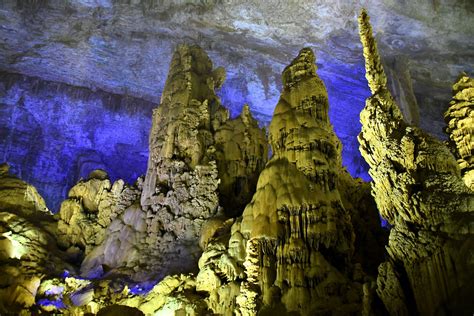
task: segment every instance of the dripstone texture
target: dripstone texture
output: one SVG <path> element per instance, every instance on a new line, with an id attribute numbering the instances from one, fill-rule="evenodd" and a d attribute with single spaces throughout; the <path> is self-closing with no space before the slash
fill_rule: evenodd
<path id="1" fill-rule="evenodd" d="M 404 121 L 402 114 L 387 87 L 387 79 L 380 60 L 367 13 L 363 11 L 359 17 L 360 35 L 366 61 L 366 77 L 372 94 L 361 114 L 362 130 L 359 136 L 360 149 L 370 168 L 369 172 L 373 179 L 372 191 L 380 213 L 392 226 L 387 249 L 389 256 L 389 261 L 379 267 L 378 292 L 388 310 L 392 314 L 418 313 L 422 315 L 431 315 L 439 313 L 461 314 L 473 310 L 472 301 L 466 298 L 472 293 L 473 263 L 472 256 L 468 250 L 473 247 L 473 227 L 474 195 L 463 181 L 457 161 L 445 144 Z M 469 134 L 469 130 L 464 130 L 464 134 Z"/>
<path id="2" fill-rule="evenodd" d="M 419 126 L 439 137 L 444 137 L 442 114 L 450 97 L 450 88 L 460 71 L 466 71 L 472 78 L 474 59 L 473 1 L 442 1 L 346 0 L 285 2 L 280 0 L 254 1 L 181 0 L 177 1 L 121 0 L 73 1 L 51 0 L 5 0 L 0 2 L 0 38 L 0 68 L 6 72 L 41 78 L 43 83 L 65 83 L 72 86 L 105 91 L 115 97 L 133 97 L 159 104 L 173 50 L 180 43 L 197 44 L 204 48 L 217 64 L 226 65 L 228 79 L 218 93 L 233 117 L 237 116 L 246 102 L 260 124 L 268 124 L 280 95 L 281 83 L 279 76 L 289 60 L 304 46 L 313 47 L 318 53 L 319 75 L 326 83 L 331 106 L 329 114 L 336 133 L 343 144 L 343 162 L 352 175 L 368 179 L 366 164 L 360 155 L 355 137 L 360 132 L 359 113 L 370 94 L 363 79 L 364 68 L 354 15 L 363 6 L 371 9 L 376 33 L 382 35 L 379 42 L 384 63 L 390 66 L 389 74 L 396 99 L 402 107 L 402 112 L 415 122 L 419 115 Z M 0 136 L 0 156 L 7 154 L 1 161 L 10 161 L 20 177 L 36 186 L 47 201 L 56 201 L 50 207 L 55 212 L 71 186 L 94 169 L 105 168 L 114 180 L 120 178 L 130 182 L 146 170 L 146 138 L 150 122 L 149 112 L 120 120 L 119 125 L 129 127 L 111 135 L 106 132 L 117 118 L 116 111 L 92 116 L 107 124 L 94 123 L 76 127 L 85 135 L 78 140 L 71 140 L 70 133 L 60 133 L 76 123 L 61 124 L 53 118 L 40 113 L 73 113 L 81 117 L 75 110 L 81 105 L 63 100 L 58 111 L 36 99 L 14 127 L 4 120 L 15 120 L 15 114 L 24 110 L 20 103 L 6 103 L 6 109 L 1 107 L 0 130 L 17 131 L 15 147 L 2 147 Z M 126 168 L 130 172 L 123 172 L 110 162 L 119 160 L 130 161 Z M 19 125 L 28 119 L 32 126 L 19 137 Z M 77 162 L 79 166 L 88 163 L 91 167 L 79 175 L 74 171 Z M 56 175 L 54 183 L 42 183 L 45 173 Z M 81 97 L 90 109 L 95 105 L 85 97 Z M 47 95 L 57 95 L 56 87 L 47 90 Z M 125 105 L 114 101 L 114 108 L 124 109 Z M 43 137 L 32 137 L 42 129 Z M 134 151 L 134 155 L 127 155 L 126 151 Z M 94 134 L 89 144 L 87 137 Z M 55 156 L 61 151 L 60 160 Z"/>
<path id="3" fill-rule="evenodd" d="M 71 253 L 75 252 L 79 260 L 81 260 L 104 241 L 106 231 L 112 221 L 129 209 L 138 198 L 141 192 L 135 187 L 128 186 L 124 184 L 123 180 L 119 180 L 112 184 L 104 171 L 96 170 L 90 174 L 88 179 L 80 182 L 70 189 L 67 199 L 62 202 L 60 210 L 56 217 L 58 221 L 57 233 L 59 237 L 58 242 L 63 248 L 69 249 Z M 110 261 L 114 257 L 121 254 L 108 253 Z"/>
<path id="4" fill-rule="evenodd" d="M 341 145 L 334 133 L 328 118 L 328 101 L 325 86 L 316 74 L 315 56 L 310 49 L 303 49 L 282 74 L 284 88 L 269 129 L 273 155 L 258 179 L 257 190 L 241 217 L 232 222 L 215 222 L 210 230 L 207 245 L 199 262 L 200 271 L 196 278 L 196 289 L 208 294 L 207 302 L 210 309 L 219 314 L 255 315 L 259 313 L 270 313 L 308 315 L 327 312 L 338 313 L 369 313 L 374 310 L 371 302 L 375 292 L 375 278 L 371 279 L 364 269 L 374 272 L 378 262 L 363 262 L 364 270 L 354 253 L 361 253 L 359 248 L 355 250 L 353 222 L 365 228 L 359 229 L 364 239 L 362 231 L 377 230 L 378 222 L 375 207 L 360 202 L 366 194 L 361 194 L 358 202 L 354 197 L 354 191 L 364 192 L 362 183 L 353 180 L 341 166 Z M 380 245 L 375 245 L 378 250 L 383 257 L 383 250 Z M 340 197 L 347 192 L 347 198 Z"/>
<path id="5" fill-rule="evenodd" d="M 220 87 L 226 77 L 222 68 L 213 69 L 211 60 L 202 49 L 196 46 L 181 45 L 175 52 L 160 106 L 154 111 L 152 128 L 150 134 L 150 154 L 146 176 L 137 182 L 140 192 L 129 199 L 130 203 L 118 213 L 106 205 L 104 210 L 100 208 L 100 197 L 81 196 L 82 206 L 86 214 L 99 209 L 97 224 L 105 228 L 105 232 L 93 233 L 95 238 L 79 238 L 98 246 L 87 254 L 81 268 L 84 275 L 102 273 L 124 273 L 136 280 L 144 281 L 153 278 L 161 279 L 167 274 L 195 271 L 201 251 L 199 244 L 203 223 L 212 217 L 226 213 L 241 213 L 244 206 L 255 190 L 255 178 L 263 167 L 267 156 L 265 135 L 247 110 L 236 120 L 229 121 L 228 111 L 222 107 L 213 89 Z M 102 187 L 111 192 L 118 191 L 110 188 L 110 182 L 92 179 L 73 188 L 67 203 L 78 204 L 73 191 L 80 191 L 81 186 L 95 187 L 93 194 Z M 100 222 L 104 212 L 111 215 L 117 214 L 116 219 Z M 115 201 L 123 201 L 122 196 L 115 198 L 104 198 L 108 205 Z M 85 204 L 86 198 L 99 200 L 89 206 Z M 221 198 L 226 208 L 219 207 L 219 192 L 223 192 Z M 219 187 L 221 174 L 224 180 L 223 185 Z M 89 231 L 85 228 L 80 236 L 84 236 Z M 225 146 L 235 146 L 228 151 Z M 184 256 L 186 260 L 175 260 Z M 69 214 L 67 210 L 59 214 Z M 231 128 L 230 134 L 225 132 Z M 237 189 L 241 190 L 231 195 Z"/>
<path id="6" fill-rule="evenodd" d="M 448 133 L 452 145 L 453 153 L 457 159 L 465 184 L 474 191 L 474 139 L 472 135 L 474 134 L 474 79 L 469 78 L 464 72 L 453 86 L 453 98 L 449 105 L 449 107 L 444 116 L 447 124 L 446 132 Z"/>
<path id="7" fill-rule="evenodd" d="M 216 91 L 225 91 L 224 78 L 235 79 L 235 74 L 214 66 L 202 47 L 179 44 L 171 59 L 170 69 L 158 108 L 153 113 L 147 172 L 132 185 L 110 179 L 104 170 L 95 170 L 72 187 L 58 214 L 53 216 L 34 187 L 10 175 L 7 164 L 0 165 L 0 273 L 0 311 L 28 314 L 53 313 L 70 315 L 123 313 L 153 315 L 267 315 L 350 315 L 460 314 L 472 311 L 472 300 L 473 194 L 462 175 L 471 130 L 463 124 L 470 111 L 447 110 L 456 152 L 464 158 L 456 159 L 446 145 L 404 121 L 416 122 L 423 117 L 422 102 L 414 102 L 417 94 L 408 60 L 383 61 L 393 68 L 389 79 L 385 74 L 365 11 L 360 18 L 360 31 L 371 95 L 361 116 L 360 148 L 371 169 L 372 184 L 351 177 L 343 166 L 342 147 L 330 121 L 330 96 L 318 74 L 326 64 L 316 66 L 314 51 L 305 47 L 283 71 L 281 92 L 268 133 L 273 156 L 267 163 L 268 145 L 265 135 L 252 115 L 256 105 L 244 106 L 233 121 Z M 64 25 L 72 25 L 77 43 L 61 38 L 71 55 L 80 54 L 83 64 L 64 62 L 75 69 L 96 70 L 94 80 L 110 90 L 134 86 L 127 91 L 159 93 L 145 75 L 135 74 L 137 85 L 129 85 L 127 66 L 117 73 L 109 68 L 109 57 L 120 55 L 120 67 L 132 56 L 138 57 L 137 68 L 150 56 L 132 53 L 119 44 L 124 40 L 120 25 L 142 27 L 148 20 L 150 30 L 156 30 L 167 14 L 184 19 L 196 8 L 192 2 L 180 3 L 181 12 L 164 3 L 158 8 L 150 1 L 128 3 L 83 1 L 79 2 L 28 1 L 14 4 L 27 26 L 42 25 L 38 12 L 69 12 L 67 23 L 56 22 L 60 34 Z M 353 101 L 355 113 L 360 95 L 353 77 L 344 74 L 339 94 Z M 455 103 L 464 108 L 470 98 L 469 80 L 463 79 L 455 85 Z M 203 16 L 211 12 L 218 26 L 225 3 L 211 3 L 201 7 Z M 114 30 L 115 47 L 93 35 L 95 28 Z M 10 104 L 23 104 L 29 92 L 11 93 L 10 84 L 5 86 Z M 249 86 L 256 85 L 266 70 L 243 72 Z M 267 21 L 285 21 L 285 14 L 277 15 L 272 5 L 266 2 L 260 5 L 274 13 Z M 313 6 L 281 4 L 304 15 Z M 391 227 L 389 237 L 381 227 L 377 208 Z M 27 53 L 11 58 L 12 63 L 19 64 L 35 56 Z M 69 75 L 69 67 L 57 67 L 47 74 Z M 86 84 L 91 77 L 87 71 L 72 79 Z M 90 46 L 82 47 L 83 30 L 89 30 Z M 86 67 L 100 55 L 104 67 Z M 403 108 L 399 109 L 387 86 L 392 87 Z M 271 60 L 255 57 L 251 63 L 271 64 Z M 340 34 L 328 43 L 336 44 L 349 37 Z M 20 44 L 12 41 L 0 47 L 0 52 Z M 240 50 L 238 41 L 225 47 L 233 52 Z M 15 107 L 6 107 L 10 114 L 5 121 L 15 118 Z M 261 46 L 272 48 L 270 32 Z M 351 132 L 358 128 L 356 122 L 347 120 Z M 324 25 L 314 35 L 328 35 Z M 332 86 L 342 78 L 337 76 L 327 83 Z M 423 4 L 415 2 L 405 5 L 412 9 Z M 1 32 L 16 33 L 3 24 Z M 157 39 L 139 39 L 139 43 L 151 43 Z M 408 27 L 396 20 L 400 32 Z M 154 73 L 149 63 L 143 74 Z M 299 19 L 296 25 L 316 23 Z M 40 45 L 32 47 L 32 51 L 49 48 Z M 91 19 L 106 24 L 88 25 Z M 78 13 L 82 24 L 73 24 Z M 332 44 L 331 51 L 337 56 L 338 48 Z M 316 10 L 324 12 L 323 2 Z M 232 31 L 223 28 L 221 35 Z M 52 65 L 57 58 L 51 53 Z"/>

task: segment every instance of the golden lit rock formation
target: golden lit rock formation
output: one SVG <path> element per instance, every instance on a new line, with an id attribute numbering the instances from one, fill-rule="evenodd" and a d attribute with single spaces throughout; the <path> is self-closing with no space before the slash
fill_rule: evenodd
<path id="1" fill-rule="evenodd" d="M 65 269 L 73 269 L 67 262 L 68 254 L 59 250 L 56 244 L 55 229 L 56 224 L 52 215 L 46 207 L 43 200 L 34 187 L 9 174 L 7 164 L 1 164 L 0 169 L 0 314 L 17 313 L 23 309 L 32 307 L 36 301 L 36 295 L 42 279 L 49 275 L 58 275 Z"/>
<path id="2" fill-rule="evenodd" d="M 450 139 L 452 143 L 453 153 L 457 159 L 465 184 L 473 190 L 474 190 L 474 104 L 474 79 L 469 78 L 464 72 L 453 86 L 453 98 L 444 116 L 447 124 L 446 131 L 449 135 Z"/>
<path id="3" fill-rule="evenodd" d="M 257 290 L 260 295 L 249 310 L 249 314 L 262 307 L 268 310 L 283 310 L 308 315 L 333 309 L 347 312 L 359 310 L 361 302 L 361 287 L 354 286 L 347 276 L 351 267 L 349 263 L 354 249 L 354 236 L 350 215 L 342 204 L 337 186 L 337 177 L 341 169 L 341 146 L 329 123 L 327 93 L 323 83 L 316 75 L 315 57 L 311 49 L 303 49 L 282 74 L 284 88 L 269 128 L 271 143 L 274 155 L 260 176 L 254 197 L 243 213 L 240 231 L 246 241 L 246 257 L 243 264 L 246 269 L 248 288 L 242 292 Z M 335 292 L 327 291 L 330 286 Z"/>
<path id="4" fill-rule="evenodd" d="M 464 75 L 453 87 L 454 97 L 446 117 L 456 159 L 446 145 L 407 123 L 389 91 L 367 14 L 364 10 L 359 20 L 367 72 L 366 77 L 372 94 L 361 114 L 360 150 L 370 166 L 371 184 L 352 178 L 341 164 L 341 144 L 328 118 L 328 96 L 323 81 L 318 77 L 313 50 L 305 47 L 282 73 L 283 88 L 269 128 L 269 140 L 273 155 L 267 163 L 269 149 L 265 134 L 245 104 L 239 116 L 232 120 L 214 91 L 226 80 L 223 68 L 214 69 L 211 60 L 200 47 L 181 45 L 174 52 L 160 106 L 154 111 L 147 173 L 132 185 L 125 184 L 123 180 L 109 181 L 106 171 L 96 170 L 72 187 L 58 214 L 53 216 L 34 187 L 9 174 L 8 165 L 0 164 L 0 313 L 85 315 L 270 315 L 412 315 L 462 314 L 473 310 L 470 296 L 473 290 L 474 196 L 472 189 L 472 103 L 473 81 Z M 388 222 L 390 236 L 381 227 L 377 209 Z M 403 84 L 409 84 L 410 78 L 406 75 Z"/>
<path id="5" fill-rule="evenodd" d="M 42 198 L 34 187 L 16 177 L 9 174 L 9 165 L 5 163 L 0 164 L 0 165 L 0 176 L 1 180 L 0 185 L 0 209 L 7 209 L 10 211 L 15 211 L 24 214 L 34 214 L 38 212 L 42 212 L 50 215 L 50 212 L 46 206 L 44 199 Z"/>
<path id="6" fill-rule="evenodd" d="M 360 202 L 369 195 L 363 184 L 351 178 L 341 165 L 341 146 L 329 123 L 327 94 L 323 83 L 316 75 L 315 57 L 311 49 L 303 49 L 298 56 L 283 72 L 284 88 L 269 129 L 273 155 L 258 179 L 257 190 L 241 217 L 232 224 L 221 221 L 214 224 L 215 235 L 210 239 L 200 260 L 196 288 L 209 294 L 207 300 L 210 309 L 219 314 L 230 314 L 234 311 L 242 315 L 255 315 L 259 313 L 267 313 L 312 315 L 326 312 L 344 313 L 372 311 L 375 279 L 371 279 L 363 270 L 360 263 L 353 262 L 354 252 L 361 254 L 360 249 L 354 249 L 354 234 L 352 218 L 346 206 L 354 213 L 355 222 L 364 227 L 358 230 L 367 232 L 373 223 L 380 228 L 374 206 Z M 339 185 L 348 196 L 342 200 Z M 371 259 L 364 262 L 365 268 L 372 264 Z M 354 192 L 365 192 L 356 198 Z M 377 244 L 373 247 L 380 251 L 381 247 Z M 367 221 L 372 215 L 375 220 Z"/>
<path id="7" fill-rule="evenodd" d="M 470 250 L 474 245 L 473 231 L 474 195 L 463 183 L 458 164 L 446 145 L 415 127 L 407 124 L 387 88 L 387 81 L 380 60 L 367 13 L 363 11 L 359 18 L 360 34 L 366 65 L 366 77 L 372 94 L 361 114 L 362 130 L 359 136 L 360 149 L 370 168 L 369 172 L 372 178 L 372 191 L 380 213 L 392 226 L 387 249 L 390 258 L 388 262 L 380 266 L 377 291 L 390 314 L 395 315 L 410 313 L 425 315 L 433 315 L 439 313 L 458 314 L 464 312 L 472 312 L 472 304 L 468 298 L 473 289 L 472 284 L 474 263 Z M 468 129 L 462 132 L 468 134 Z"/>
<path id="8" fill-rule="evenodd" d="M 112 184 L 104 171 L 97 170 L 92 172 L 87 180 L 81 181 L 71 188 L 68 195 L 68 199 L 63 202 L 59 212 L 56 216 L 58 219 L 58 241 L 61 246 L 69 249 L 70 253 L 76 251 L 80 257 L 87 255 L 96 247 L 102 243 L 105 237 L 106 229 L 117 216 L 125 211 L 138 198 L 140 193 L 137 188 L 126 186 L 121 179 Z"/>
<path id="9" fill-rule="evenodd" d="M 256 178 L 266 162 L 267 150 L 265 135 L 245 107 L 240 117 L 230 121 L 228 112 L 221 104 L 214 90 L 223 83 L 226 74 L 222 68 L 213 69 L 212 63 L 204 51 L 196 46 L 180 45 L 173 56 L 168 77 L 159 107 L 153 113 L 153 124 L 150 135 L 150 154 L 147 173 L 144 179 L 138 181 L 139 190 L 134 191 L 126 206 L 117 211 L 111 211 L 108 205 L 103 212 L 108 212 L 108 223 L 101 223 L 100 218 L 95 222 L 106 229 L 98 235 L 86 229 L 76 235 L 92 244 L 98 239 L 100 245 L 88 254 L 82 265 L 83 274 L 119 273 L 128 275 L 137 280 L 145 280 L 151 277 L 161 278 L 172 273 L 197 271 L 197 261 L 202 252 L 199 243 L 202 225 L 205 221 L 224 212 L 219 205 L 219 193 L 227 214 L 239 214 L 255 190 Z M 97 201 L 103 186 L 110 190 L 110 183 L 93 179 L 74 187 L 74 192 L 80 192 L 83 185 L 92 196 L 80 198 L 85 209 L 90 213 L 99 208 L 99 218 L 101 214 Z M 123 197 L 116 198 L 109 199 L 113 209 L 117 208 L 113 203 L 122 203 Z M 69 203 L 77 203 L 76 198 L 70 194 Z M 177 257 L 186 257 L 181 262 L 175 262 Z M 84 201 L 90 201 L 87 207 Z M 92 238 L 93 233 L 98 237 Z"/>

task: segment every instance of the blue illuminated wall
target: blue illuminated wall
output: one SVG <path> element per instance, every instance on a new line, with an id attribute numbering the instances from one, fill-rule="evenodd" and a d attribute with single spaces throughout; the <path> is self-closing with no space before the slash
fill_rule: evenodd
<path id="1" fill-rule="evenodd" d="M 360 154 L 357 136 L 360 132 L 361 126 L 359 117 L 361 111 L 365 105 L 365 100 L 371 95 L 365 77 L 365 69 L 362 57 L 348 62 L 343 62 L 332 56 L 323 52 L 316 52 L 317 58 L 318 75 L 324 82 L 328 91 L 329 103 L 329 117 L 336 133 L 343 145 L 343 164 L 353 177 L 359 177 L 369 182 L 368 166 Z M 220 91 L 217 92 L 223 104 L 230 109 L 231 114 L 234 118 L 239 114 L 244 103 L 248 103 L 255 118 L 264 125 L 268 125 L 272 117 L 274 109 L 279 99 L 282 87 L 281 82 L 281 77 L 273 74 L 282 72 L 286 65 L 273 62 L 267 60 L 264 66 L 259 65 L 263 73 L 259 76 L 247 73 L 243 76 L 236 65 L 229 64 L 226 68 L 227 72 L 227 79 Z M 225 61 L 221 60 L 216 64 L 225 64 Z M 218 60 L 218 55 L 212 58 Z"/>
<path id="2" fill-rule="evenodd" d="M 329 102 L 329 117 L 336 133 L 343 145 L 342 159 L 344 165 L 352 176 L 361 178 L 367 181 L 371 181 L 368 171 L 369 167 L 360 154 L 357 137 L 361 130 L 360 113 L 364 107 L 366 99 L 371 95 L 367 84 L 365 80 L 365 68 L 363 62 L 356 64 L 333 63 L 331 69 L 327 69 L 326 65 L 318 65 L 319 69 L 318 74 L 325 84 L 328 92 Z M 354 80 L 354 78 L 362 78 L 359 80 Z"/>
<path id="3" fill-rule="evenodd" d="M 12 171 L 22 179 L 34 185 L 46 200 L 49 207 L 54 211 L 58 210 L 59 203 L 66 195 L 71 186 L 82 177 L 86 177 L 89 172 L 97 168 L 105 169 L 113 180 L 121 177 L 132 184 L 138 176 L 145 173 L 148 154 L 148 133 L 151 126 L 151 117 L 154 104 L 142 100 L 58 84 L 19 75 L 0 73 L 0 161 L 8 161 L 12 166 Z"/>
<path id="4" fill-rule="evenodd" d="M 58 210 L 60 202 L 65 198 L 70 187 L 82 177 L 86 177 L 90 171 L 99 168 L 105 169 L 113 180 L 121 178 L 132 184 L 145 171 L 148 155 L 148 137 L 151 124 L 152 110 L 156 104 L 139 99 L 55 83 L 25 76 L 0 72 L 0 162 L 7 161 L 12 165 L 12 171 L 24 180 L 34 185 L 46 200 L 49 207 L 54 211 Z M 359 115 L 369 94 L 365 80 L 363 62 L 346 65 L 323 55 L 318 57 L 318 74 L 327 86 L 330 104 L 330 119 L 343 145 L 343 163 L 353 176 L 369 180 L 368 167 L 359 152 L 357 138 L 360 128 Z M 239 73 L 230 66 L 226 83 L 218 93 L 224 105 L 229 108 L 232 116 L 238 115 L 244 103 L 248 103 L 254 116 L 265 126 L 269 123 L 280 95 L 281 79 L 275 76 L 262 83 L 262 76 L 247 76 L 247 80 L 239 80 Z M 281 73 L 285 65 L 270 65 Z M 357 81 L 349 78 L 362 78 Z"/>

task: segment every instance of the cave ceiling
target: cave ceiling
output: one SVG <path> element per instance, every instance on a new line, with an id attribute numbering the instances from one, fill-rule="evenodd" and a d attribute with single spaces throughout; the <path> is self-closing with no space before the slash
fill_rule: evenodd
<path id="1" fill-rule="evenodd" d="M 268 121 L 279 96 L 279 75 L 285 64 L 303 46 L 312 47 L 318 54 L 318 64 L 322 77 L 342 89 L 332 92 L 351 94 L 359 98 L 366 95 L 361 49 L 357 34 L 356 15 L 361 7 L 367 7 L 373 18 L 374 29 L 379 38 L 382 54 L 387 59 L 405 57 L 409 59 L 409 69 L 417 92 L 423 89 L 421 85 L 447 90 L 461 71 L 473 71 L 474 25 L 473 21 L 474 5 L 473 1 L 406 1 L 402 0 L 364 1 L 201 1 L 149 1 L 141 0 L 123 1 L 89 0 L 77 1 L 32 0 L 26 1 L 3 1 L 0 14 L 2 43 L 0 50 L 0 66 L 4 69 L 56 81 L 139 97 L 158 102 L 173 49 L 180 42 L 199 44 L 210 54 L 216 64 L 227 68 L 227 83 L 222 94 L 229 108 L 241 108 L 244 102 L 250 103 L 251 109 L 263 120 Z"/>
<path id="2" fill-rule="evenodd" d="M 328 88 L 331 121 L 344 146 L 343 161 L 354 176 L 366 176 L 366 169 L 358 151 L 356 135 L 360 132 L 359 114 L 369 93 L 366 82 L 362 51 L 357 29 L 357 14 L 363 6 L 369 11 L 384 63 L 394 83 L 394 96 L 401 96 L 400 103 L 404 112 L 413 116 L 410 120 L 436 136 L 443 137 L 443 115 L 451 96 L 451 86 L 461 71 L 465 71 L 472 76 L 474 69 L 474 2 L 470 0 L 435 0 L 431 1 L 381 0 L 356 1 L 352 0 L 276 1 L 247 1 L 197 0 L 163 1 L 141 0 L 116 1 L 110 0 L 37 0 L 13 1 L 5 0 L 0 3 L 0 70 L 10 73 L 17 73 L 68 85 L 138 98 L 158 104 L 164 85 L 173 50 L 180 43 L 197 44 L 205 49 L 216 66 L 223 66 L 227 72 L 227 79 L 218 94 L 233 116 L 239 114 L 245 102 L 249 104 L 252 113 L 262 125 L 268 125 L 281 91 L 280 75 L 284 67 L 302 47 L 311 47 L 317 55 L 318 72 Z"/>

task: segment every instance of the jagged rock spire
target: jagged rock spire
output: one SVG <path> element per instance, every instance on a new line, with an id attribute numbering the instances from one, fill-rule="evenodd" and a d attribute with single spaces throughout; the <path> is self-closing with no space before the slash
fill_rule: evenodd
<path id="1" fill-rule="evenodd" d="M 365 59 L 366 73 L 366 78 L 372 94 L 376 94 L 381 89 L 387 87 L 387 78 L 382 65 L 378 51 L 376 42 L 374 38 L 369 16 L 368 15 L 366 10 L 362 9 L 358 19 L 359 23 L 359 31 L 360 37 L 363 47 L 363 54 Z"/>
<path id="2" fill-rule="evenodd" d="M 237 120 L 229 120 L 229 112 L 221 105 L 214 89 L 222 84 L 226 74 L 222 68 L 215 69 L 205 51 L 197 46 L 179 45 L 173 55 L 168 76 L 159 107 L 154 110 L 150 138 L 150 154 L 146 176 L 139 184 L 141 191 L 140 201 L 134 201 L 121 212 L 108 228 L 102 243 L 88 254 L 82 265 L 83 274 L 100 269 L 103 265 L 113 270 L 128 274 L 136 280 L 153 277 L 159 277 L 170 273 L 197 270 L 197 260 L 201 253 L 199 242 L 202 224 L 218 214 L 222 215 L 222 204 L 231 215 L 240 215 L 245 205 L 250 199 L 254 191 L 257 177 L 267 160 L 265 135 L 249 112 Z M 130 271 L 130 267 L 141 266 L 140 271 Z"/>
<path id="3" fill-rule="evenodd" d="M 316 73 L 315 57 L 311 49 L 304 48 L 283 72 L 282 77 L 284 87 L 270 126 L 270 140 L 274 155 L 260 175 L 255 195 L 244 211 L 239 229 L 246 242 L 246 257 L 244 263 L 247 279 L 242 285 L 238 302 L 249 301 L 239 307 L 250 315 L 262 305 L 273 306 L 281 301 L 287 312 L 295 312 L 305 316 L 328 310 L 320 300 L 341 299 L 353 285 L 345 276 L 353 250 L 354 239 L 350 216 L 342 203 L 337 186 L 338 176 L 342 170 L 341 161 L 341 146 L 330 125 L 328 117 L 328 102 L 326 89 Z M 324 290 L 326 282 L 341 290 L 339 299 Z M 354 307 L 344 306 L 349 310 Z"/>
<path id="4" fill-rule="evenodd" d="M 450 308 L 455 315 L 470 310 L 459 307 L 458 294 L 467 295 L 471 290 L 473 263 L 466 258 L 465 250 L 472 246 L 472 216 L 474 209 L 474 195 L 463 183 L 456 160 L 444 144 L 416 127 L 406 124 L 397 105 L 386 87 L 386 78 L 380 63 L 375 41 L 372 36 L 367 13 L 363 10 L 359 18 L 361 40 L 364 50 L 367 78 L 372 94 L 361 113 L 362 128 L 358 138 L 362 155 L 370 166 L 369 174 L 372 178 L 372 192 L 380 212 L 393 226 L 391 230 L 387 250 L 391 259 L 379 267 L 378 292 L 390 314 L 396 314 L 402 311 L 424 315 L 434 315 L 442 308 Z M 408 284 L 399 280 L 403 275 L 407 276 Z M 400 300 L 400 293 L 404 293 L 407 301 Z M 408 304 L 412 300 L 416 302 L 416 306 Z"/>

